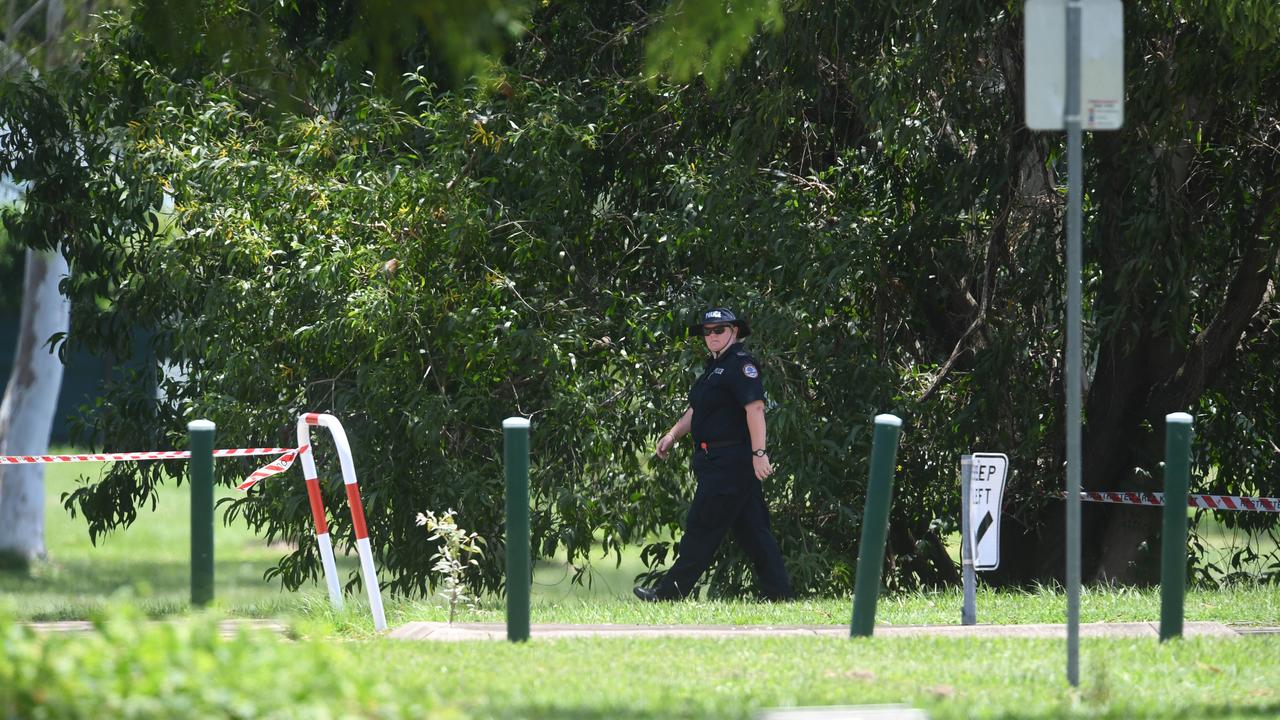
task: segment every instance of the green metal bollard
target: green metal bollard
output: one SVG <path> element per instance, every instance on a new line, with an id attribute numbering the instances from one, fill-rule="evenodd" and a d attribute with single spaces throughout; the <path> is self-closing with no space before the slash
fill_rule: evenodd
<path id="1" fill-rule="evenodd" d="M 504 457 L 506 473 L 506 548 L 507 638 L 511 642 L 527 641 L 530 636 L 530 598 L 531 576 L 529 503 L 529 444 L 530 422 L 527 418 L 513 417 L 503 420 L 504 438 Z"/>
<path id="2" fill-rule="evenodd" d="M 214 597 L 214 471 L 212 450 L 214 446 L 215 424 L 208 420 L 196 420 L 188 423 L 190 458 L 188 467 L 191 497 L 191 601 L 193 606 L 206 606 Z"/>
<path id="3" fill-rule="evenodd" d="M 875 416 L 875 423 L 868 492 L 865 507 L 855 580 L 854 600 L 850 634 L 854 637 L 870 637 L 873 632 L 877 599 L 881 581 L 898 441 L 902 420 L 888 413 Z"/>
<path id="4" fill-rule="evenodd" d="M 1161 606 L 1160 641 L 1182 636 L 1184 615 L 1184 600 L 1186 573 L 1187 521 L 1188 493 L 1193 419 L 1188 413 L 1171 413 L 1166 416 L 1166 445 L 1164 475 L 1165 484 L 1163 514 L 1161 580 Z"/>

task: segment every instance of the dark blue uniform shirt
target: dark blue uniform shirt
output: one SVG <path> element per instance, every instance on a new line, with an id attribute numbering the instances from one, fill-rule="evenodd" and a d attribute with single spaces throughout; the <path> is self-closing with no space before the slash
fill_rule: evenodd
<path id="1" fill-rule="evenodd" d="M 689 393 L 689 405 L 693 410 L 691 429 L 695 447 L 704 442 L 721 444 L 738 443 L 749 447 L 750 439 L 744 406 L 754 401 L 764 400 L 764 391 L 757 363 L 743 348 L 740 343 L 735 343 L 726 350 L 719 359 L 709 359 L 702 374 L 694 384 Z"/>

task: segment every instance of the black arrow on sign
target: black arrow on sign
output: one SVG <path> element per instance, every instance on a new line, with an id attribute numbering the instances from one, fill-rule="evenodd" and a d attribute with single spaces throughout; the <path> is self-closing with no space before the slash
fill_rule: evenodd
<path id="1" fill-rule="evenodd" d="M 975 541 L 975 546 L 981 543 L 982 539 L 995 520 L 989 510 L 980 523 L 977 530 Z"/>

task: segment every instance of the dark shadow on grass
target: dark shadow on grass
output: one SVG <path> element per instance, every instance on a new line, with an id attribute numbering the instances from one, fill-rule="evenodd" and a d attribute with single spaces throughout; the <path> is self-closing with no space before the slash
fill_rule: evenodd
<path id="1" fill-rule="evenodd" d="M 7 551 L 0 551 L 0 575 L 9 576 L 24 576 L 30 573 L 32 563 L 26 555 Z"/>

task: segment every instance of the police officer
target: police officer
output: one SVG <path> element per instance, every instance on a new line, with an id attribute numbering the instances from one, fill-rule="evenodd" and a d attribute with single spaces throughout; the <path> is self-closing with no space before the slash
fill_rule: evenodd
<path id="1" fill-rule="evenodd" d="M 768 512 L 760 482 L 774 472 L 767 453 L 763 387 L 758 365 L 738 341 L 752 334 L 748 324 L 724 307 L 704 311 L 700 322 L 689 327 L 691 334 L 702 336 L 710 355 L 703 372 L 689 392 L 689 407 L 671 429 L 659 439 L 655 454 L 665 461 L 678 439 L 692 433 L 694 450 L 691 464 L 698 481 L 675 562 L 654 588 L 635 587 L 634 594 L 644 601 L 676 600 L 689 596 L 700 576 L 709 568 L 719 545 L 729 530 L 753 562 L 761 593 L 767 599 L 780 600 L 792 598 L 793 593 L 780 550 L 770 530 Z"/>

